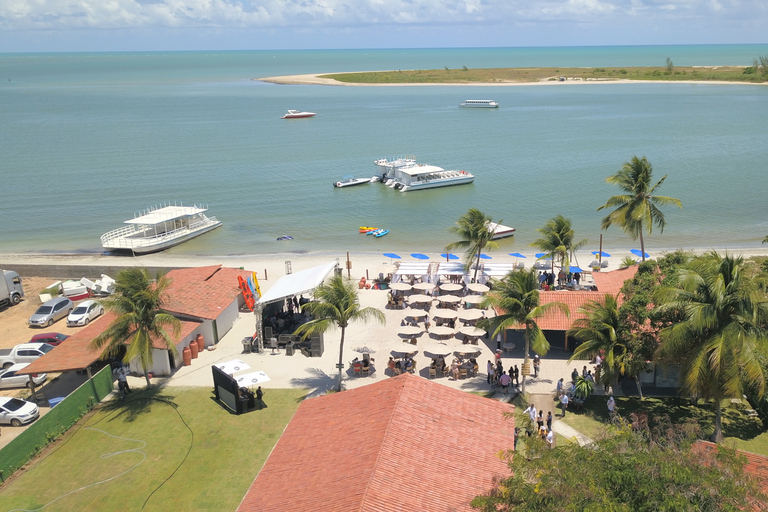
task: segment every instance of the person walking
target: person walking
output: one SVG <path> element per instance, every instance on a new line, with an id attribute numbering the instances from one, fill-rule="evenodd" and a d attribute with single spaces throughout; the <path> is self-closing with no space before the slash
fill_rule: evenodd
<path id="1" fill-rule="evenodd" d="M 509 384 L 511 383 L 511 379 L 507 373 L 503 371 L 499 379 L 499 382 L 503 390 L 505 395 L 508 393 Z"/>
<path id="2" fill-rule="evenodd" d="M 537 411 L 534 405 L 534 404 L 531 403 L 524 411 L 524 413 L 528 415 L 532 423 L 536 421 Z"/>
<path id="3" fill-rule="evenodd" d="M 259 386 L 256 391 L 255 393 L 256 401 L 256 407 L 260 410 L 266 407 L 266 405 L 263 401 L 264 392 L 263 391 L 261 387 Z"/>
<path id="4" fill-rule="evenodd" d="M 520 373 L 519 369 L 517 365 L 515 365 L 514 368 L 514 373 L 513 377 L 515 382 L 515 386 L 519 386 L 520 385 L 519 378 Z"/>
<path id="5" fill-rule="evenodd" d="M 556 392 L 558 397 L 562 395 L 564 392 L 564 379 L 562 378 L 561 377 L 557 383 Z"/>
<path id="6" fill-rule="evenodd" d="M 487 365 L 487 382 L 490 386 L 492 379 L 492 377 L 494 373 L 494 368 L 495 368 L 493 364 L 490 360 L 488 360 Z"/>
<path id="7" fill-rule="evenodd" d="M 567 394 L 563 394 L 560 399 L 562 410 L 562 417 L 564 418 L 566 414 L 566 410 L 569 402 L 569 398 Z"/>
<path id="8" fill-rule="evenodd" d="M 553 419 L 551 411 L 548 411 L 548 414 L 546 420 L 546 424 L 547 430 L 549 433 L 552 429 L 552 423 Z"/>
<path id="9" fill-rule="evenodd" d="M 538 354 L 536 354 L 533 360 L 534 378 L 538 378 L 539 373 L 540 369 L 540 358 Z"/>

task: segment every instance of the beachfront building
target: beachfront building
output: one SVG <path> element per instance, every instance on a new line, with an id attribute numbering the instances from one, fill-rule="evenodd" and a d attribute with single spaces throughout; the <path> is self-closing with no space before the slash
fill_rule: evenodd
<path id="1" fill-rule="evenodd" d="M 471 511 L 470 502 L 474 497 L 491 489 L 496 478 L 509 477 L 509 467 L 497 454 L 514 446 L 514 417 L 505 418 L 504 413 L 514 413 L 514 406 L 461 391 L 407 373 L 355 389 L 308 399 L 303 401 L 241 503 L 239 512 L 282 512 L 288 510 L 334 510 L 379 511 L 416 510 L 424 512 Z"/>

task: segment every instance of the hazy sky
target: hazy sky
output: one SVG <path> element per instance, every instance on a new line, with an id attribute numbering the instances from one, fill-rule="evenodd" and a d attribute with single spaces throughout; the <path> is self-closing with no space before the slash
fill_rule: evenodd
<path id="1" fill-rule="evenodd" d="M 768 0 L 0 0 L 0 52 L 241 49 L 376 48 L 542 46 L 768 43 Z"/>

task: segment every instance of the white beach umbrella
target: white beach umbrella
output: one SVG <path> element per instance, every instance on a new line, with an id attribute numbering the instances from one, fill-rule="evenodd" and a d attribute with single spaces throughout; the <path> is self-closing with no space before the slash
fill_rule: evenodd
<path id="1" fill-rule="evenodd" d="M 410 284 L 404 283 L 392 283 L 388 286 L 393 290 L 400 291 L 409 291 L 413 288 Z"/>
<path id="2" fill-rule="evenodd" d="M 433 299 L 431 296 L 429 296 L 422 294 L 416 294 L 407 298 L 408 301 L 412 303 L 431 303 Z"/>
<path id="3" fill-rule="evenodd" d="M 399 331 L 398 329 L 398 334 L 409 337 L 423 334 L 423 328 L 416 326 L 405 325 L 407 326 L 400 326 Z"/>
<path id="4" fill-rule="evenodd" d="M 423 282 L 421 283 L 417 283 L 412 286 L 413 289 L 421 291 L 431 291 L 435 288 L 435 284 L 431 283 Z"/>
<path id="5" fill-rule="evenodd" d="M 478 320 L 484 317 L 483 310 L 479 309 L 463 309 L 458 312 L 458 319 L 468 321 Z"/>
<path id="6" fill-rule="evenodd" d="M 478 293 L 484 293 L 489 291 L 490 287 L 484 284 L 478 283 L 472 283 L 467 285 L 467 287 L 470 291 Z"/>
<path id="7" fill-rule="evenodd" d="M 451 319 L 456 318 L 458 314 L 455 310 L 444 308 L 435 308 L 432 312 L 432 316 L 445 319 Z"/>
<path id="8" fill-rule="evenodd" d="M 485 299 L 485 295 L 469 295 L 463 298 L 463 299 L 466 304 L 478 304 L 482 303 Z"/>
<path id="9" fill-rule="evenodd" d="M 443 343 L 433 344 L 428 346 L 424 348 L 424 353 L 427 353 L 439 356 L 441 355 L 444 356 L 448 355 L 453 352 L 453 348 Z"/>
<path id="10" fill-rule="evenodd" d="M 455 329 L 445 326 L 437 326 L 432 328 L 430 332 L 438 336 L 450 336 L 455 334 Z"/>
<path id="11" fill-rule="evenodd" d="M 461 300 L 461 298 L 457 296 L 453 295 L 442 295 L 436 298 L 439 302 L 453 304 L 459 303 Z"/>
<path id="12" fill-rule="evenodd" d="M 444 283 L 446 284 L 441 284 L 439 287 L 441 291 L 450 292 L 454 292 L 459 291 L 463 289 L 463 286 L 459 284 L 455 283 Z"/>
<path id="13" fill-rule="evenodd" d="M 391 354 L 406 354 L 410 355 L 418 353 L 419 351 L 415 346 L 408 343 L 404 343 L 403 345 L 396 348 L 392 350 Z"/>
<path id="14" fill-rule="evenodd" d="M 481 337 L 486 335 L 486 331 L 480 328 L 471 326 L 467 326 L 465 327 L 461 327 L 459 330 L 460 333 L 466 335 L 466 336 Z"/>

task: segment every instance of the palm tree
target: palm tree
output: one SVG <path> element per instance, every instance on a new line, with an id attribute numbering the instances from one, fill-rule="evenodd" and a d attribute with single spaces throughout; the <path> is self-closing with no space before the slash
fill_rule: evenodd
<path id="1" fill-rule="evenodd" d="M 757 354 L 762 350 L 768 337 L 763 327 L 768 316 L 768 300 L 757 288 L 755 282 L 746 275 L 743 258 L 713 252 L 693 261 L 689 268 L 680 271 L 676 288 L 660 288 L 654 299 L 660 309 L 681 312 L 683 319 L 661 330 L 661 343 L 658 353 L 660 357 L 675 361 L 683 360 L 682 387 L 693 396 L 713 399 L 716 413 L 713 440 L 719 443 L 722 439 L 722 422 L 721 401 L 726 398 L 742 396 L 745 387 L 752 387 L 760 398 L 765 394 L 766 376 Z"/>
<path id="2" fill-rule="evenodd" d="M 128 345 L 123 361 L 128 362 L 138 359 L 142 367 L 148 388 L 150 384 L 148 369 L 152 364 L 153 340 L 162 340 L 169 351 L 175 351 L 174 339 L 178 338 L 181 330 L 181 321 L 162 309 L 166 296 L 165 291 L 172 281 L 160 270 L 153 278 L 146 268 L 129 268 L 119 272 L 116 278 L 114 295 L 102 301 L 103 308 L 117 315 L 104 332 L 92 340 L 91 347 L 95 349 L 102 349 L 101 359 L 117 356 L 124 345 Z"/>
<path id="3" fill-rule="evenodd" d="M 575 231 L 573 230 L 571 220 L 560 215 L 558 215 L 546 223 L 544 227 L 537 230 L 543 236 L 530 244 L 530 245 L 539 249 L 553 259 L 553 265 L 556 258 L 560 261 L 561 267 L 566 273 L 570 266 L 570 259 L 574 257 L 574 253 L 588 242 L 587 238 L 575 243 Z"/>
<path id="4" fill-rule="evenodd" d="M 605 208 L 616 208 L 602 220 L 601 226 L 604 230 L 616 223 L 624 232 L 634 239 L 639 238 L 642 252 L 642 261 L 645 261 L 645 253 L 643 231 L 647 231 L 648 235 L 652 234 L 652 230 L 654 223 L 662 233 L 666 223 L 663 213 L 659 210 L 658 206 L 674 205 L 682 209 L 681 201 L 675 198 L 653 195 L 668 176 L 663 176 L 655 185 L 651 186 L 652 178 L 652 166 L 645 157 L 634 156 L 630 162 L 625 162 L 621 169 L 615 174 L 606 179 L 607 183 L 619 186 L 627 194 L 610 197 L 604 205 L 598 208 L 598 212 Z"/>
<path id="5" fill-rule="evenodd" d="M 529 365 L 529 352 L 532 347 L 537 354 L 544 355 L 548 352 L 550 345 L 536 321 L 553 309 L 558 309 L 569 316 L 569 310 L 566 304 L 559 302 L 551 302 L 544 304 L 540 304 L 540 299 L 537 276 L 534 270 L 511 271 L 502 281 L 494 281 L 492 289 L 488 294 L 482 307 L 491 307 L 497 312 L 497 316 L 480 320 L 478 326 L 491 332 L 495 336 L 508 329 L 514 329 L 523 326 L 523 334 L 525 343 L 524 352 L 524 365 Z M 523 376 L 522 392 L 525 393 L 525 376 Z"/>
<path id="6" fill-rule="evenodd" d="M 457 220 L 457 225 L 449 228 L 450 232 L 457 235 L 461 240 L 446 245 L 445 250 L 450 251 L 454 249 L 466 249 L 466 270 L 469 271 L 473 262 L 476 264 L 473 282 L 476 282 L 479 265 L 480 256 L 484 249 L 493 249 L 498 248 L 498 245 L 493 239 L 494 232 L 489 229 L 489 224 L 493 222 L 491 218 L 476 208 L 472 208 Z"/>
<path id="7" fill-rule="evenodd" d="M 351 281 L 345 281 L 341 275 L 336 275 L 329 282 L 318 287 L 314 292 L 314 301 L 303 304 L 302 309 L 310 312 L 314 319 L 298 327 L 295 332 L 306 337 L 315 334 L 323 333 L 333 326 L 339 327 L 341 331 L 341 336 L 339 354 L 339 370 L 338 391 L 341 391 L 343 360 L 343 350 L 345 338 L 345 331 L 351 321 L 362 321 L 375 320 L 383 324 L 386 320 L 385 315 L 380 310 L 371 307 L 361 308 L 358 296 L 358 292 Z"/>
<path id="8" fill-rule="evenodd" d="M 567 335 L 582 341 L 569 360 L 570 362 L 583 356 L 603 352 L 605 375 L 606 382 L 610 382 L 611 387 L 614 394 L 621 394 L 618 378 L 624 369 L 624 360 L 627 355 L 627 346 L 620 338 L 621 324 L 617 296 L 606 294 L 602 301 L 594 300 L 581 307 L 579 311 L 587 316 L 575 320 L 571 329 L 567 330 Z"/>

